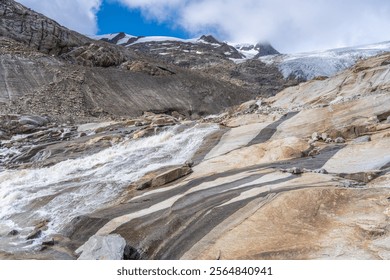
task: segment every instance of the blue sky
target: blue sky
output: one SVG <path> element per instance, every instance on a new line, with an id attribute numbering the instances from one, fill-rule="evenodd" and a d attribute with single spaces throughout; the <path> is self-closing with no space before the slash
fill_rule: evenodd
<path id="1" fill-rule="evenodd" d="M 111 1 L 103 1 L 97 14 L 97 24 L 98 28 L 97 33 L 98 35 L 111 33 L 122 32 L 137 36 L 151 36 L 155 35 L 168 36 L 183 38 L 188 38 L 190 34 L 183 29 L 184 28 L 176 27 L 168 22 L 159 22 L 155 19 L 147 18 L 144 16 L 139 8 L 131 9 L 120 3 Z"/>
<path id="2" fill-rule="evenodd" d="M 212 34 L 220 40 L 239 43 L 254 43 L 267 41 L 280 51 L 286 53 L 300 52 L 359 45 L 386 41 L 390 41 L 390 0 L 384 0 L 282 0 L 130 0 L 16 0 L 19 2 L 54 19 L 64 26 L 87 35 L 113 33 L 122 31 L 132 35 L 161 35 L 185 38 L 197 37 L 203 34 Z"/>

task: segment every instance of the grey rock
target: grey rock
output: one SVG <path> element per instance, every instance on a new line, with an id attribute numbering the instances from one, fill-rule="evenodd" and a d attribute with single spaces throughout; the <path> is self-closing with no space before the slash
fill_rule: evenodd
<path id="1" fill-rule="evenodd" d="M 316 169 L 311 172 L 315 173 L 324 174 L 328 174 L 327 170 L 323 168 L 319 168 L 321 169 Z"/>
<path id="2" fill-rule="evenodd" d="M 53 246 L 55 245 L 55 241 L 54 238 L 49 238 L 51 239 L 44 240 L 41 245 L 44 246 Z"/>
<path id="3" fill-rule="evenodd" d="M 345 143 L 345 139 L 342 137 L 338 137 L 333 141 L 336 143 Z"/>
<path id="4" fill-rule="evenodd" d="M 328 134 L 326 133 L 322 133 L 321 135 L 321 139 L 324 141 L 326 141 L 328 138 Z"/>
<path id="5" fill-rule="evenodd" d="M 26 238 L 26 240 L 30 240 L 39 238 L 42 234 L 42 230 L 40 229 L 34 229 Z"/>
<path id="6" fill-rule="evenodd" d="M 316 148 L 312 149 L 312 150 L 308 152 L 308 156 L 314 156 L 319 154 L 319 148 Z"/>
<path id="7" fill-rule="evenodd" d="M 297 167 L 291 167 L 293 168 L 283 169 L 280 171 L 285 172 L 297 175 L 300 174 L 304 173 L 305 171 L 304 169 Z"/>
<path id="8" fill-rule="evenodd" d="M 9 138 L 6 132 L 5 132 L 1 130 L 0 131 L 0 140 L 7 139 Z"/>
<path id="9" fill-rule="evenodd" d="M 152 183 L 152 187 L 158 187 L 167 184 L 176 180 L 191 173 L 192 173 L 192 169 L 188 166 L 182 166 L 167 171 L 153 178 Z"/>
<path id="10" fill-rule="evenodd" d="M 48 120 L 46 118 L 38 116 L 23 116 L 19 119 L 19 123 L 22 125 L 25 125 L 42 126 L 46 125 L 48 122 Z"/>
<path id="11" fill-rule="evenodd" d="M 11 230 L 8 234 L 8 236 L 15 236 L 19 234 L 19 231 L 17 230 Z"/>
<path id="12" fill-rule="evenodd" d="M 311 137 L 312 140 L 317 141 L 318 141 L 320 137 L 319 134 L 320 133 L 314 132 Z"/>
<path id="13" fill-rule="evenodd" d="M 142 180 L 139 182 L 137 182 L 136 186 L 136 190 L 140 190 L 138 191 L 144 190 L 151 187 L 152 185 L 152 180 L 150 179 L 148 180 Z"/>
<path id="14" fill-rule="evenodd" d="M 364 136 L 362 136 L 357 138 L 353 140 L 353 143 L 362 143 L 369 142 L 371 141 L 371 137 L 368 135 Z"/>
<path id="15" fill-rule="evenodd" d="M 118 234 L 111 234 L 107 236 L 98 236 L 94 235 L 90 237 L 88 241 L 75 251 L 76 254 L 80 254 L 77 260 L 121 260 L 123 259 L 126 246 L 126 240 Z"/>

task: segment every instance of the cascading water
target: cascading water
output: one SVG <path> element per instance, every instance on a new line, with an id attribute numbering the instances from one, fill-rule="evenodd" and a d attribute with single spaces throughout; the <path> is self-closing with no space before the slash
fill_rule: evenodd
<path id="1" fill-rule="evenodd" d="M 26 237 L 31 231 L 36 223 L 43 220 L 49 220 L 48 228 L 44 233 L 43 237 L 54 233 L 59 233 L 74 217 L 92 212 L 106 207 L 122 193 L 130 183 L 138 179 L 148 172 L 167 166 L 182 164 L 187 160 L 192 157 L 207 135 L 219 129 L 217 125 L 194 125 L 189 126 L 176 126 L 151 137 L 136 140 L 128 139 L 98 153 L 78 159 L 64 161 L 50 167 L 37 169 L 9 170 L 0 170 L 0 196 L 1 200 L 0 217 L 0 250 L 9 252 L 30 249 L 34 244 L 26 241 Z M 7 236 L 11 230 L 17 230 L 20 234 L 16 236 Z"/>

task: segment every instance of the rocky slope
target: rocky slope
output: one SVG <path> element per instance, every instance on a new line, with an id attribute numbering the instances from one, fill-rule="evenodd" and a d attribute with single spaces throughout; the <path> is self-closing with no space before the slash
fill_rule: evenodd
<path id="1" fill-rule="evenodd" d="M 160 36 L 137 37 L 123 33 L 116 33 L 116 34 L 93 36 L 92 38 L 126 47 L 126 48 L 135 52 L 159 61 L 163 61 L 166 63 L 207 75 L 243 88 L 247 91 L 263 96 L 270 96 L 275 94 L 283 88 L 289 86 L 297 84 L 297 81 L 293 79 L 288 80 L 284 79 L 277 67 L 273 65 L 267 65 L 257 59 L 263 55 L 280 54 L 269 44 L 258 44 L 256 45 L 244 44 L 232 46 L 225 42 L 221 42 L 210 35 L 192 39 L 184 39 Z M 239 64 L 233 63 L 239 60 Z"/>
<path id="2" fill-rule="evenodd" d="M 164 42 L 149 41 L 142 38 L 128 39 L 139 42 L 128 47 L 114 44 L 124 39 L 119 35 L 109 40 L 94 40 L 60 26 L 58 23 L 11 0 L 0 2 L 0 88 L 0 113 L 39 114 L 46 114 L 60 122 L 83 122 L 95 119 L 114 119 L 139 116 L 145 111 L 162 112 L 170 113 L 175 110 L 189 118 L 197 118 L 202 115 L 218 113 L 225 108 L 253 98 L 257 95 L 269 96 L 296 82 L 285 80 L 276 68 L 260 62 L 237 65 L 231 61 L 229 57 L 242 58 L 241 54 L 225 43 L 221 43 L 209 36 L 202 37 L 197 44 L 171 42 L 167 48 L 172 50 L 169 55 L 162 55 L 154 49 Z M 182 51 L 189 49 L 188 53 Z"/>
<path id="3" fill-rule="evenodd" d="M 284 78 L 301 81 L 306 81 L 315 78 L 330 77 L 352 66 L 360 60 L 381 54 L 390 51 L 390 43 L 388 42 L 366 45 L 302 53 L 288 54 L 281 54 L 268 43 L 260 43 L 256 44 L 240 43 L 221 42 L 211 36 L 203 36 L 199 38 L 191 39 L 184 39 L 159 36 L 137 37 L 123 33 L 116 33 L 114 34 L 93 36 L 93 38 L 115 44 L 120 45 L 132 50 L 154 56 L 178 65 L 186 67 L 198 68 L 202 69 L 221 61 L 231 60 L 238 64 L 244 63 L 248 61 L 258 60 L 266 64 L 259 68 L 259 73 L 264 69 L 268 69 L 277 68 Z M 200 56 L 204 60 L 198 60 Z"/>

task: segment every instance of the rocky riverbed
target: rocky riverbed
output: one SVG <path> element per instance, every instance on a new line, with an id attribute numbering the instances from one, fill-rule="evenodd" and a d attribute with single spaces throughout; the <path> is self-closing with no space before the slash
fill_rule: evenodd
<path id="1" fill-rule="evenodd" d="M 0 190 L 2 201 L 0 221 L 0 257 L 4 259 L 278 259 L 390 259 L 390 134 L 389 55 L 383 55 L 359 63 L 355 67 L 329 79 L 311 81 L 285 90 L 273 97 L 253 100 L 231 108 L 220 114 L 193 121 L 178 113 L 164 114 L 144 113 L 140 118 L 85 124 L 60 124 L 46 116 L 2 115 Z"/>

